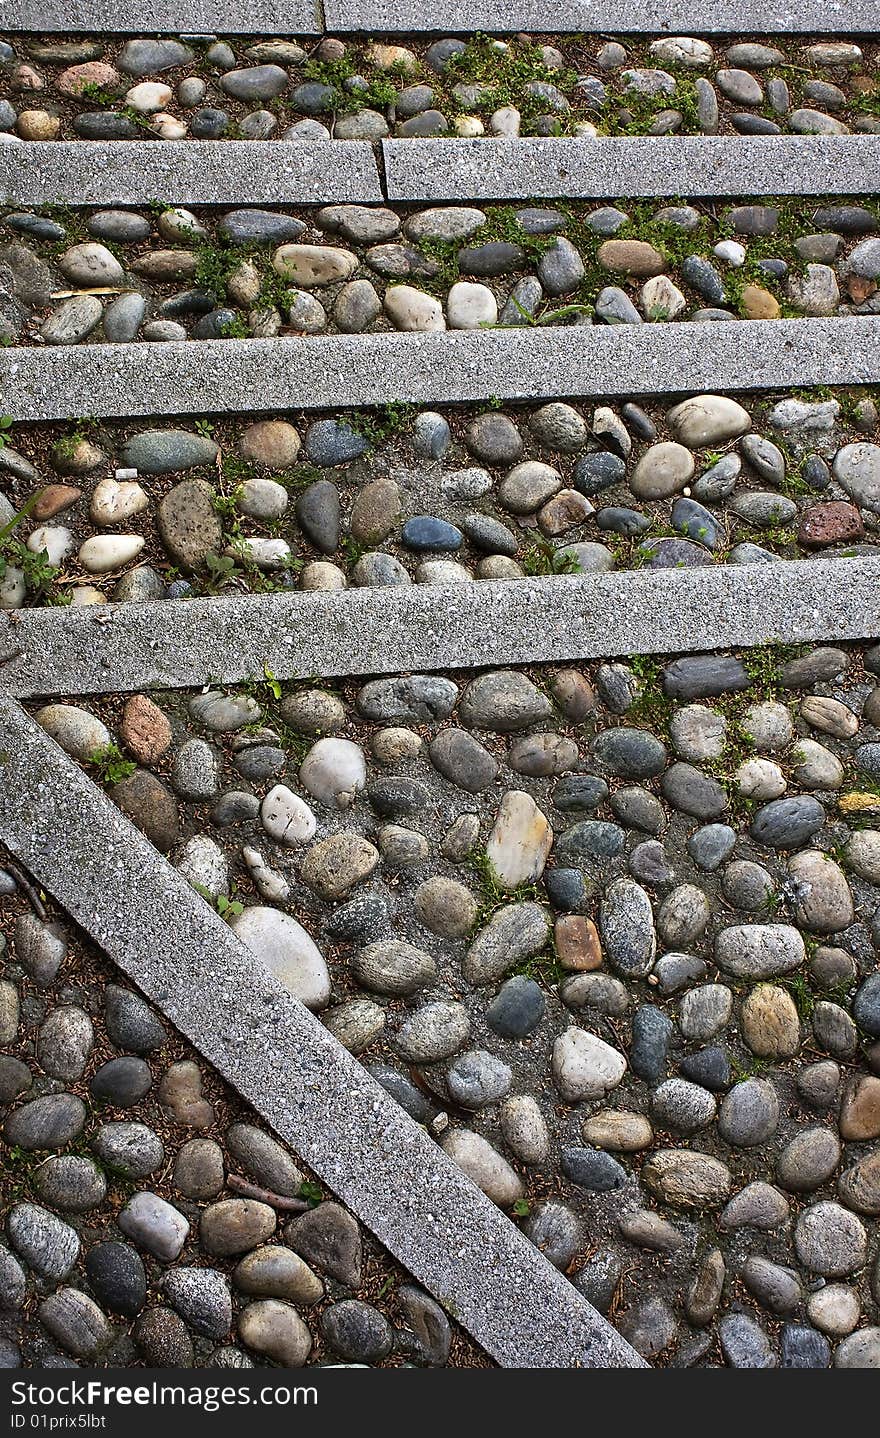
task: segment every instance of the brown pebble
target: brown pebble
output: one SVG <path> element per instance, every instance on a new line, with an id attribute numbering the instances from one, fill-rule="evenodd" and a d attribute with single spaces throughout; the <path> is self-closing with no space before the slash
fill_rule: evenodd
<path id="1" fill-rule="evenodd" d="M 859 304 L 863 303 L 877 291 L 877 284 L 875 280 L 862 276 L 851 274 L 846 279 L 846 288 L 850 299 L 854 302 Z"/>
<path id="2" fill-rule="evenodd" d="M 75 503 L 82 495 L 82 491 L 78 487 L 58 484 L 49 484 L 40 494 L 33 508 L 32 514 L 35 519 L 42 520 L 50 518 L 67 509 Z"/>
<path id="3" fill-rule="evenodd" d="M 167 718 L 154 702 L 144 695 L 135 695 L 126 703 L 120 728 L 120 735 L 126 747 L 142 764 L 149 765 L 155 764 L 169 748 L 172 738 L 171 728 Z"/>
<path id="4" fill-rule="evenodd" d="M 560 963 L 565 970 L 580 972 L 594 971 L 602 966 L 602 949 L 596 926 L 589 918 L 576 915 L 565 915 L 556 920 L 554 931 L 555 942 Z"/>
<path id="5" fill-rule="evenodd" d="M 11 90 L 18 92 L 41 90 L 45 88 L 45 79 L 32 67 L 22 63 L 13 71 L 10 81 Z"/>
<path id="6" fill-rule="evenodd" d="M 21 139 L 33 141 L 47 141 L 55 139 L 60 130 L 60 119 L 44 110 L 24 110 L 19 113 L 16 125 L 16 130 Z"/>
<path id="7" fill-rule="evenodd" d="M 741 307 L 743 316 L 748 319 L 765 319 L 769 320 L 778 318 L 781 312 L 779 303 L 771 293 L 762 287 L 750 284 L 743 288 L 741 299 Z"/>
<path id="8" fill-rule="evenodd" d="M 848 1141 L 866 1141 L 880 1136 L 880 1079 L 871 1075 L 861 1075 L 850 1080 L 845 1089 L 840 1114 L 839 1125 L 841 1136 Z"/>
<path id="9" fill-rule="evenodd" d="M 606 270 L 622 272 L 641 277 L 648 277 L 663 273 L 666 268 L 666 263 L 662 254 L 653 246 L 647 242 L 638 240 L 619 240 L 609 239 L 600 246 L 597 255 L 598 262 Z"/>
<path id="10" fill-rule="evenodd" d="M 552 679 L 550 685 L 552 697 L 567 719 L 577 722 L 584 719 L 594 712 L 598 701 L 596 693 L 588 678 L 577 670 L 571 669 L 562 669 Z"/>
<path id="11" fill-rule="evenodd" d="M 809 547 L 822 547 L 827 545 L 844 543 L 862 538 L 864 534 L 864 526 L 860 512 L 856 506 L 844 501 L 829 501 L 811 506 L 802 515 L 798 531 L 798 542 Z"/>
<path id="12" fill-rule="evenodd" d="M 179 809 L 175 798 L 162 782 L 148 770 L 139 768 L 133 774 L 114 785 L 111 792 L 112 799 L 151 842 L 163 853 L 167 853 L 178 840 L 180 832 Z"/>
<path id="13" fill-rule="evenodd" d="M 212 1105 L 202 1095 L 202 1077 L 198 1067 L 193 1061 L 185 1060 L 172 1064 L 162 1078 L 158 1092 L 159 1102 L 170 1111 L 178 1122 L 187 1127 L 201 1129 L 209 1128 L 215 1120 Z"/>
<path id="14" fill-rule="evenodd" d="M 593 507 L 587 499 L 576 490 L 564 489 L 555 495 L 540 511 L 538 521 L 541 530 L 548 537 L 558 536 L 582 524 L 593 511 Z"/>

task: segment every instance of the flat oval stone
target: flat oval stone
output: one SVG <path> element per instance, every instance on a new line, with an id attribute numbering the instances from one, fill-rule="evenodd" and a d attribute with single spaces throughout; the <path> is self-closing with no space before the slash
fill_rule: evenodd
<path id="1" fill-rule="evenodd" d="M 417 551 L 437 552 L 458 550 L 462 543 L 462 532 L 453 525 L 441 519 L 428 516 L 419 516 L 409 519 L 404 525 L 401 532 L 401 540 L 405 546 Z"/>
<path id="2" fill-rule="evenodd" d="M 313 940 L 293 917 L 277 909 L 259 906 L 248 906 L 232 920 L 231 927 L 236 935 L 286 988 L 308 1008 L 317 1009 L 324 1007 L 329 1002 L 331 983 L 327 965 Z"/>
<path id="3" fill-rule="evenodd" d="M 260 812 L 261 822 L 268 835 L 278 843 L 288 847 L 296 847 L 309 841 L 315 834 L 317 827 L 317 819 L 309 806 L 302 799 L 283 784 L 278 784 L 272 788 L 262 801 Z"/>
<path id="4" fill-rule="evenodd" d="M 145 474 L 163 474 L 176 472 L 194 467 L 214 465 L 218 450 L 217 444 L 209 438 L 192 432 L 180 430 L 153 430 L 139 433 L 126 441 L 120 456 L 122 467 L 135 469 Z"/>

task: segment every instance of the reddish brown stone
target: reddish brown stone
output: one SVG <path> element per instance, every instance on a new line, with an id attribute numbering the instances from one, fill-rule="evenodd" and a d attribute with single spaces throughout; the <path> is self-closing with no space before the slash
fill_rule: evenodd
<path id="1" fill-rule="evenodd" d="M 858 507 L 843 501 L 830 501 L 811 506 L 802 516 L 798 532 L 798 541 L 809 548 L 844 543 L 861 538 L 864 534 L 864 526 Z"/>
<path id="2" fill-rule="evenodd" d="M 602 963 L 602 951 L 597 929 L 592 920 L 578 915 L 565 915 L 556 920 L 554 931 L 555 944 L 561 966 L 568 971 L 585 972 L 600 968 Z"/>
<path id="3" fill-rule="evenodd" d="M 35 519 L 42 520 L 48 519 L 67 509 L 81 497 L 82 491 L 77 487 L 59 484 L 50 484 L 40 494 L 32 510 L 32 514 Z"/>
<path id="4" fill-rule="evenodd" d="M 148 765 L 156 763 L 169 748 L 172 737 L 170 725 L 165 715 L 150 699 L 142 695 L 134 695 L 126 704 L 120 729 L 120 734 L 125 745 L 140 763 Z"/>
<path id="5" fill-rule="evenodd" d="M 23 92 L 41 90 L 45 88 L 46 83 L 42 76 L 31 66 L 22 63 L 13 71 L 10 81 L 10 88 L 16 92 Z"/>
<path id="6" fill-rule="evenodd" d="M 846 280 L 846 286 L 849 296 L 854 302 L 859 304 L 863 303 L 877 291 L 877 284 L 875 280 L 850 273 Z"/>
<path id="7" fill-rule="evenodd" d="M 213 1107 L 203 1094 L 202 1076 L 196 1063 L 189 1059 L 172 1063 L 163 1076 L 158 1089 L 159 1102 L 172 1113 L 176 1121 L 183 1126 L 196 1129 L 210 1128 L 215 1119 Z"/>
<path id="8" fill-rule="evenodd" d="M 56 83 L 59 91 L 63 94 L 79 97 L 86 86 L 96 86 L 105 91 L 110 91 L 118 86 L 120 78 L 114 67 L 101 61 L 89 61 L 68 68 L 59 75 Z"/>
<path id="9" fill-rule="evenodd" d="M 554 537 L 582 524 L 593 511 L 593 507 L 587 499 L 577 491 L 566 488 L 557 494 L 541 509 L 538 519 L 539 525 L 545 536 Z"/>

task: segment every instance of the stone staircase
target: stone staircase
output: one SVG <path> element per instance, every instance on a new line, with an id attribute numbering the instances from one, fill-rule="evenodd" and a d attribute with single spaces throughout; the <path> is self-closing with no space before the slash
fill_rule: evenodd
<path id="1" fill-rule="evenodd" d="M 0 36 L 0 674 L 3 679 L 0 910 L 11 939 L 2 990 L 8 1249 L 0 1249 L 0 1345 L 12 1366 L 80 1362 L 149 1366 L 876 1367 L 880 1364 L 880 651 L 880 357 L 880 43 L 869 7 L 782 7 L 572 3 L 563 17 L 486 0 L 448 24 L 419 3 L 165 5 L 26 4 Z M 101 1155 L 129 1144 L 125 1184 Z"/>

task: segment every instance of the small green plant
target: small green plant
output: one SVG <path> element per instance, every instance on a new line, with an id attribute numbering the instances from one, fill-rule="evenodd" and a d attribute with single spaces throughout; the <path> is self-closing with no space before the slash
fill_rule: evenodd
<path id="1" fill-rule="evenodd" d="M 115 92 L 111 89 L 94 81 L 85 80 L 79 88 L 79 98 L 91 104 L 106 106 L 114 103 L 116 96 Z"/>
<path id="2" fill-rule="evenodd" d="M 264 687 L 276 702 L 282 698 L 283 692 L 282 685 L 273 670 L 264 662 Z"/>
<path id="3" fill-rule="evenodd" d="M 0 415 L 0 449 L 2 449 L 7 445 L 13 421 L 11 417 L 7 415 Z"/>
<path id="4" fill-rule="evenodd" d="M 220 893 L 215 895 L 203 885 L 197 883 L 192 885 L 201 896 L 217 913 L 225 922 L 230 923 L 235 918 L 241 915 L 244 907 L 243 903 L 234 896 L 234 889 L 230 896 Z"/>
<path id="5" fill-rule="evenodd" d="M 67 420 L 68 432 L 59 438 L 55 446 L 55 453 L 61 460 L 69 462 L 75 457 L 78 448 L 89 436 L 96 426 L 97 422 L 91 415 L 77 418 L 72 417 Z"/>
<path id="6" fill-rule="evenodd" d="M 203 592 L 210 595 L 217 593 L 229 583 L 241 577 L 242 573 L 233 556 L 210 553 L 205 557 L 205 571 L 201 579 L 201 588 Z"/>
<path id="7" fill-rule="evenodd" d="M 649 722 L 652 726 L 660 728 L 665 727 L 675 706 L 663 688 L 663 666 L 652 656 L 629 656 L 625 662 L 636 678 L 638 687 L 634 701 L 628 712 L 630 717 Z"/>
<path id="8" fill-rule="evenodd" d="M 534 544 L 529 547 L 524 554 L 522 563 L 525 571 L 529 576 L 572 574 L 580 572 L 581 567 L 576 554 L 555 548 L 546 537 L 538 536 Z"/>
<path id="9" fill-rule="evenodd" d="M 231 275 L 239 266 L 246 253 L 246 249 L 196 236 L 192 241 L 197 247 L 197 259 L 194 281 L 195 287 L 208 293 L 217 301 L 225 300 L 227 284 Z"/>
<path id="10" fill-rule="evenodd" d="M 51 563 L 46 549 L 34 551 L 14 537 L 14 531 L 32 510 L 40 496 L 41 491 L 35 491 L 25 504 L 0 531 L 0 582 L 8 576 L 10 568 L 18 569 L 26 593 L 33 602 L 51 605 L 65 605 L 70 603 L 70 595 L 57 587 L 59 568 Z"/>
<path id="11" fill-rule="evenodd" d="M 236 316 L 225 321 L 221 326 L 219 332 L 219 337 L 223 338 L 246 339 L 250 337 L 250 332 L 246 323 L 241 317 L 236 315 Z"/>
<path id="12" fill-rule="evenodd" d="M 781 979 L 781 985 L 790 993 L 801 1020 L 809 1020 L 815 1008 L 815 997 L 804 975 L 794 974 Z"/>
<path id="13" fill-rule="evenodd" d="M 522 961 L 511 968 L 510 974 L 529 978 L 550 990 L 558 985 L 564 977 L 564 972 L 553 947 Z"/>
<path id="14" fill-rule="evenodd" d="M 479 922 L 484 923 L 497 908 L 512 903 L 540 900 L 541 894 L 537 885 L 525 883 L 510 888 L 505 885 L 486 851 L 481 851 L 470 856 L 469 863 L 472 870 L 480 904 Z"/>
<path id="15" fill-rule="evenodd" d="M 742 1059 L 735 1055 L 731 1055 L 731 1066 L 734 1076 L 737 1081 L 759 1076 L 766 1072 L 771 1066 L 768 1059 L 752 1054 L 748 1058 Z"/>
<path id="16" fill-rule="evenodd" d="M 343 537 L 340 548 L 345 562 L 348 568 L 354 568 L 366 551 L 365 546 L 356 540 L 350 535 Z"/>
<path id="17" fill-rule="evenodd" d="M 520 1218 L 528 1217 L 531 1211 L 531 1206 L 528 1200 L 524 1198 L 520 1198 L 514 1202 L 511 1210 L 514 1216 Z"/>
<path id="18" fill-rule="evenodd" d="M 417 406 L 408 402 L 391 402 L 369 413 L 357 413 L 348 418 L 348 424 L 351 429 L 365 438 L 373 445 L 378 445 L 410 431 L 418 412 Z"/>
<path id="19" fill-rule="evenodd" d="M 297 1196 L 307 1201 L 311 1207 L 316 1207 L 324 1200 L 324 1194 L 323 1190 L 319 1184 L 311 1181 L 306 1180 L 300 1185 Z"/>
<path id="20" fill-rule="evenodd" d="M 127 758 L 115 743 L 111 743 L 95 751 L 90 755 L 87 762 L 96 770 L 98 779 L 106 785 L 114 785 L 129 777 L 135 772 L 136 764 Z"/>
<path id="21" fill-rule="evenodd" d="M 766 641 L 743 652 L 740 657 L 752 686 L 753 697 L 772 698 L 780 691 L 784 669 L 789 662 L 803 653 L 804 645 L 787 645 L 770 641 Z"/>

